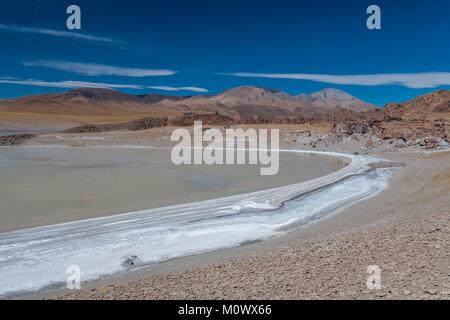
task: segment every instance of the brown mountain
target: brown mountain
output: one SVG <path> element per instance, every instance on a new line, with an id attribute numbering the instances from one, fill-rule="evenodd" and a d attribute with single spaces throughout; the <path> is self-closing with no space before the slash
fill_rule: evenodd
<path id="1" fill-rule="evenodd" d="M 363 112 L 375 109 L 375 106 L 363 101 L 356 98 L 340 90 L 334 89 L 325 89 L 325 90 L 313 93 L 308 95 L 304 94 L 297 96 L 301 101 L 306 103 L 313 104 L 316 106 L 329 108 L 331 110 L 342 109 L 357 112 Z"/>
<path id="2" fill-rule="evenodd" d="M 244 87 L 239 87 L 228 90 L 209 99 L 228 106 L 251 105 L 263 105 L 278 106 L 287 109 L 291 107 L 295 108 L 299 102 L 297 98 L 286 93 L 272 89 L 249 86 L 242 86 Z"/>
<path id="3" fill-rule="evenodd" d="M 347 116 L 333 123 L 333 132 L 335 136 L 339 137 L 360 135 L 370 139 L 371 143 L 374 141 L 392 141 L 397 147 L 402 147 L 410 145 L 417 145 L 429 148 L 446 145 L 449 143 L 450 131 L 450 90 L 441 90 L 418 97 L 411 101 L 403 103 L 388 104 L 385 108 Z"/>
<path id="4" fill-rule="evenodd" d="M 88 124 L 121 123 L 147 117 L 175 117 L 187 112 L 191 112 L 203 114 L 219 114 L 243 122 L 300 122 L 304 119 L 316 118 L 337 110 L 348 110 L 361 111 L 371 109 L 370 105 L 340 91 L 330 89 L 310 95 L 293 96 L 281 91 L 250 86 L 245 86 L 228 90 L 215 96 L 205 95 L 190 97 L 178 97 L 156 94 L 132 95 L 108 89 L 76 89 L 64 93 L 36 95 L 10 100 L 0 100 L 0 131 L 11 130 L 58 130 Z"/>
<path id="5" fill-rule="evenodd" d="M 301 118 L 310 119 L 320 117 L 330 112 L 342 110 L 352 110 L 356 112 L 368 111 L 374 109 L 374 106 L 353 97 L 341 91 L 330 89 L 310 95 L 305 95 L 293 96 L 281 91 L 270 89 L 251 86 L 244 86 L 228 90 L 215 96 L 192 97 L 166 106 L 186 111 L 201 112 L 219 112 L 238 119 L 245 119 L 252 118 L 256 119 L 277 120 L 291 118 Z"/>
<path id="6" fill-rule="evenodd" d="M 392 117 L 399 117 L 406 120 L 419 119 L 424 119 L 433 120 L 443 118 L 449 119 L 450 113 L 450 90 L 440 90 L 426 95 L 420 96 L 413 100 L 405 103 L 389 104 L 386 107 L 386 114 Z"/>
<path id="7" fill-rule="evenodd" d="M 176 101 L 182 98 L 159 95 L 148 95 L 136 96 L 106 89 L 76 89 L 64 93 L 35 95 L 11 100 L 0 101 L 0 131 L 12 130 L 25 131 L 52 131 L 70 128 L 79 125 L 98 123 L 123 122 L 145 117 L 157 117 L 178 114 L 175 110 L 170 110 L 153 106 L 155 102 L 168 100 Z"/>

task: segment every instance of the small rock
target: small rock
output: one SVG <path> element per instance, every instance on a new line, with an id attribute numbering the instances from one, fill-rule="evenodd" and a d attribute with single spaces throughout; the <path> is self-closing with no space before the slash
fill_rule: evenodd
<path id="1" fill-rule="evenodd" d="M 431 295 L 435 295 L 437 294 L 437 290 L 433 289 L 425 289 L 424 292 L 429 294 Z"/>
<path id="2" fill-rule="evenodd" d="M 132 267 L 139 263 L 140 259 L 139 257 L 135 255 L 130 255 L 132 256 L 125 257 L 122 263 L 122 266 L 125 267 Z"/>

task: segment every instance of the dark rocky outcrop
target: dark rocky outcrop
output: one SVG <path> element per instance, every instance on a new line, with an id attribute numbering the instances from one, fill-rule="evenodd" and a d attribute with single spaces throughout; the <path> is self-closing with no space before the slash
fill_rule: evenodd
<path id="1" fill-rule="evenodd" d="M 85 125 L 69 129 L 64 131 L 64 133 L 95 133 L 113 131 L 136 131 L 145 130 L 158 127 L 162 127 L 167 126 L 168 122 L 168 118 L 144 118 L 135 120 L 124 123 L 110 124 L 99 124 Z"/>
<path id="2" fill-rule="evenodd" d="M 85 125 L 76 127 L 63 131 L 65 133 L 96 133 L 112 131 L 124 130 L 125 128 L 125 124 L 94 124 L 90 125 Z"/>
<path id="3" fill-rule="evenodd" d="M 385 108 L 357 114 L 345 114 L 345 116 L 338 116 L 330 121 L 332 124 L 331 137 L 338 141 L 346 137 L 350 137 L 355 139 L 364 138 L 368 139 L 366 145 L 371 146 L 375 145 L 374 141 L 387 142 L 398 148 L 409 146 L 416 146 L 428 149 L 432 149 L 444 146 L 448 146 L 448 142 L 450 130 L 450 91 L 440 90 L 427 95 L 421 96 L 409 102 L 401 104 L 388 104 Z M 333 115 L 327 115 L 328 119 Z"/>
<path id="4" fill-rule="evenodd" d="M 151 129 L 151 128 L 164 127 L 168 125 L 168 118 L 144 118 L 142 119 L 134 120 L 127 123 L 125 128 L 131 131 L 137 131 Z"/>
<path id="5" fill-rule="evenodd" d="M 19 135 L 1 136 L 0 139 L 0 146 L 14 146 L 19 145 L 25 142 L 30 139 L 34 138 L 37 136 L 30 134 L 21 134 Z"/>

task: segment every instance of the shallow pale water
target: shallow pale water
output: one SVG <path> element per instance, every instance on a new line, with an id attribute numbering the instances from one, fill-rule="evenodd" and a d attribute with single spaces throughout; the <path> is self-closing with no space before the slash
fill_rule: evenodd
<path id="1" fill-rule="evenodd" d="M 0 148 L 0 232 L 91 218 L 210 199 L 296 183 L 328 174 L 343 167 L 343 161 L 336 158 L 288 153 L 281 154 L 280 171 L 276 176 L 259 176 L 259 166 L 176 166 L 171 163 L 169 149 L 79 148 L 37 148 Z"/>
<path id="2" fill-rule="evenodd" d="M 386 188 L 392 171 L 388 169 L 367 170 L 365 165 L 371 161 L 353 157 L 355 162 L 339 171 L 315 180 L 271 189 L 250 193 L 241 193 L 237 195 L 121 214 L 5 233 L 0 233 L 0 296 L 19 295 L 49 287 L 62 288 L 68 276 L 67 267 L 76 266 L 81 270 L 82 281 L 92 280 L 167 260 L 267 239 L 320 220 L 346 206 L 374 195 Z M 65 172 L 73 170 L 79 175 L 81 170 L 92 168 L 91 174 L 103 168 L 117 168 L 126 164 L 126 168 L 142 168 L 139 163 L 144 160 L 129 150 L 122 150 L 119 155 L 109 150 L 91 153 L 87 157 L 76 150 L 65 150 L 63 158 L 59 152 L 38 150 L 38 152 L 25 155 L 4 156 L 0 160 L 3 170 L 9 168 L 23 168 L 35 173 L 51 163 L 52 169 L 57 164 L 63 167 Z M 317 167 L 320 162 L 329 169 L 334 165 L 342 167 L 342 162 L 334 163 L 335 158 L 320 156 L 308 156 L 288 152 L 285 156 L 294 160 L 293 166 L 282 166 L 289 169 L 286 176 L 277 181 L 283 185 L 293 177 L 293 172 Z M 234 177 L 230 172 L 220 173 L 229 180 L 220 185 L 220 191 L 227 185 L 238 186 L 236 182 L 249 177 L 247 168 Z M 187 179 L 191 190 L 201 188 L 203 184 L 210 185 L 209 177 L 204 181 L 199 176 L 205 175 L 204 169 L 199 168 L 195 181 Z M 157 169 L 152 173 L 165 172 L 161 177 L 167 177 L 167 162 L 152 162 Z M 292 196 L 317 184 L 320 180 L 322 187 L 293 199 Z M 291 200 L 275 206 L 279 199 Z M 75 152 L 68 159 L 66 152 Z M 154 153 L 151 161 L 159 158 Z M 259 188 L 259 185 L 252 184 L 251 188 Z M 156 153 L 163 158 L 165 153 Z M 255 179 L 259 171 L 255 168 Z M 174 177 L 181 178 L 177 172 Z"/>
<path id="3" fill-rule="evenodd" d="M 136 267 L 142 267 L 149 264 L 185 256 L 238 245 L 249 242 L 267 239 L 284 233 L 296 227 L 320 220 L 338 209 L 355 202 L 374 195 L 387 187 L 390 171 L 379 169 L 368 174 L 354 176 L 342 182 L 308 195 L 288 202 L 282 208 L 276 208 L 267 203 L 257 203 L 245 200 L 233 201 L 214 200 L 181 206 L 149 210 L 123 215 L 3 234 L 0 234 L 0 294 L 23 293 L 38 290 L 48 286 L 63 287 L 68 276 L 66 271 L 69 266 L 75 265 L 80 268 L 83 281 L 96 279 L 100 277 L 127 271 L 131 267 L 123 263 L 132 258 Z"/>

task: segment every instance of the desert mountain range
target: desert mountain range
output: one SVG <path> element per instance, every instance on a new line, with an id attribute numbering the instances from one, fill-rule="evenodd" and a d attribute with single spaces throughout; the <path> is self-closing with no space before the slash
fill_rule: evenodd
<path id="1" fill-rule="evenodd" d="M 80 133 L 125 130 L 132 131 L 169 126 L 191 126 L 195 120 L 201 120 L 207 125 L 228 126 L 242 124 L 320 124 L 330 128 L 328 134 L 314 138 L 307 134 L 306 139 L 313 145 L 318 142 L 331 143 L 352 139 L 365 142 L 367 147 L 392 145 L 396 148 L 419 146 L 429 149 L 445 147 L 449 147 L 450 123 L 450 90 L 439 90 L 404 103 L 389 104 L 382 108 L 377 108 L 346 93 L 335 89 L 328 89 L 307 95 L 303 94 L 293 96 L 281 91 L 249 86 L 235 88 L 216 95 L 204 95 L 189 97 L 178 97 L 156 94 L 132 95 L 106 89 L 78 89 L 58 94 L 35 95 L 12 100 L 0 100 L 0 132 L 15 130 L 25 133 L 35 133 L 32 131 L 64 131 L 68 133 Z M 17 139 L 29 139 L 33 136 L 20 136 L 11 140 L 11 137 L 4 138 L 3 144 L 16 144 Z"/>
<path id="2" fill-rule="evenodd" d="M 342 91 L 334 89 L 328 89 L 311 94 L 302 94 L 295 96 L 277 90 L 248 86 L 231 89 L 217 95 L 204 95 L 189 97 L 179 97 L 167 95 L 155 94 L 132 95 L 107 89 L 76 89 L 64 93 L 35 95 L 11 100 L 0 100 L 0 131 L 15 130 L 36 130 L 48 131 L 61 130 L 81 125 L 125 122 L 147 117 L 154 118 L 168 117 L 173 118 L 187 113 L 208 114 L 218 114 L 240 122 L 301 122 L 307 120 L 321 118 L 327 114 L 340 111 L 365 112 L 376 108 L 372 105 L 358 99 Z"/>

